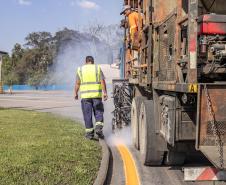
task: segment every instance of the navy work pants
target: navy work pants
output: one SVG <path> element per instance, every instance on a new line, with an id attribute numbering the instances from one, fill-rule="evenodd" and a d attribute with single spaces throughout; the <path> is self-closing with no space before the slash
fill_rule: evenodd
<path id="1" fill-rule="evenodd" d="M 82 110 L 85 123 L 86 128 L 86 132 L 92 132 L 94 130 L 92 118 L 92 114 L 94 114 L 95 119 L 96 123 L 96 128 L 97 126 L 101 127 L 102 130 L 103 126 L 104 117 L 103 119 L 104 110 L 104 107 L 101 98 L 94 98 L 92 99 L 82 99 L 81 102 Z"/>

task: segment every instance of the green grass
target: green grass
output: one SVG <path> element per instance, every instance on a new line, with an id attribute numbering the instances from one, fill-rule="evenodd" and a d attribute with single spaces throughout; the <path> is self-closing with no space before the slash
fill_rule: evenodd
<path id="1" fill-rule="evenodd" d="M 76 124 L 74 121 L 55 116 L 47 113 L 39 113 L 30 111 L 26 111 L 5 109 L 0 109 L 0 185 L 23 185 L 27 184 L 32 185 L 38 184 L 49 185 L 69 185 L 73 184 L 78 185 L 91 185 L 95 180 L 100 163 L 101 157 L 101 149 L 98 142 L 85 140 L 84 137 L 84 129 L 80 124 Z"/>

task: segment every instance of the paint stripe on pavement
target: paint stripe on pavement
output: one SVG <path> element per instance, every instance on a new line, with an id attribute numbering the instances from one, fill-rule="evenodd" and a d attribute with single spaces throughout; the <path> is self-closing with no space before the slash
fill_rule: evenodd
<path id="1" fill-rule="evenodd" d="M 118 149 L 124 164 L 124 168 L 126 183 L 126 185 L 140 185 L 140 181 L 137 169 L 135 163 L 134 159 L 133 159 L 132 155 L 126 146 L 122 144 L 121 144 L 117 146 L 117 150 Z"/>

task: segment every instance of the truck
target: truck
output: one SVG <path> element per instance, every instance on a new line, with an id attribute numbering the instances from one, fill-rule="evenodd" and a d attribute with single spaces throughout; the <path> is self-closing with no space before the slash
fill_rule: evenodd
<path id="1" fill-rule="evenodd" d="M 182 165 L 189 153 L 201 153 L 209 160 L 212 166 L 203 170 L 209 173 L 213 172 L 217 177 L 221 176 L 221 180 L 226 180 L 225 176 L 226 164 L 226 0 L 220 0 L 124 0 L 124 5 L 129 5 L 132 11 L 137 13 L 142 17 L 138 22 L 136 38 L 130 40 L 131 36 L 130 27 L 127 16 L 121 21 L 121 26 L 124 30 L 124 41 L 120 66 L 122 75 L 120 80 L 113 80 L 113 93 L 115 108 L 113 121 L 112 125 L 113 129 L 122 128 L 126 125 L 131 125 L 132 142 L 135 147 L 140 153 L 140 157 L 143 164 L 156 166 L 165 165 Z M 196 180 L 200 174 L 189 180 Z M 188 173 L 193 173 L 188 168 Z"/>

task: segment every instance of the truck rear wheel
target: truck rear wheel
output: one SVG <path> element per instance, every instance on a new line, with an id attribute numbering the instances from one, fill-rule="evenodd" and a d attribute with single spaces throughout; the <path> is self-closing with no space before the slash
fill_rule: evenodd
<path id="1" fill-rule="evenodd" d="M 154 113 L 154 105 L 152 100 L 146 100 L 141 104 L 139 120 L 140 124 L 139 136 L 140 140 L 140 146 L 141 160 L 144 165 L 161 165 L 163 161 L 164 151 L 158 151 L 158 137 L 156 134 L 155 130 Z"/>
<path id="2" fill-rule="evenodd" d="M 140 108 L 142 101 L 146 100 L 148 98 L 140 96 L 139 96 L 134 98 L 133 97 L 131 112 L 131 124 L 132 138 L 132 142 L 135 147 L 135 148 L 139 150 L 140 146 L 139 141 L 139 122 Z"/>

